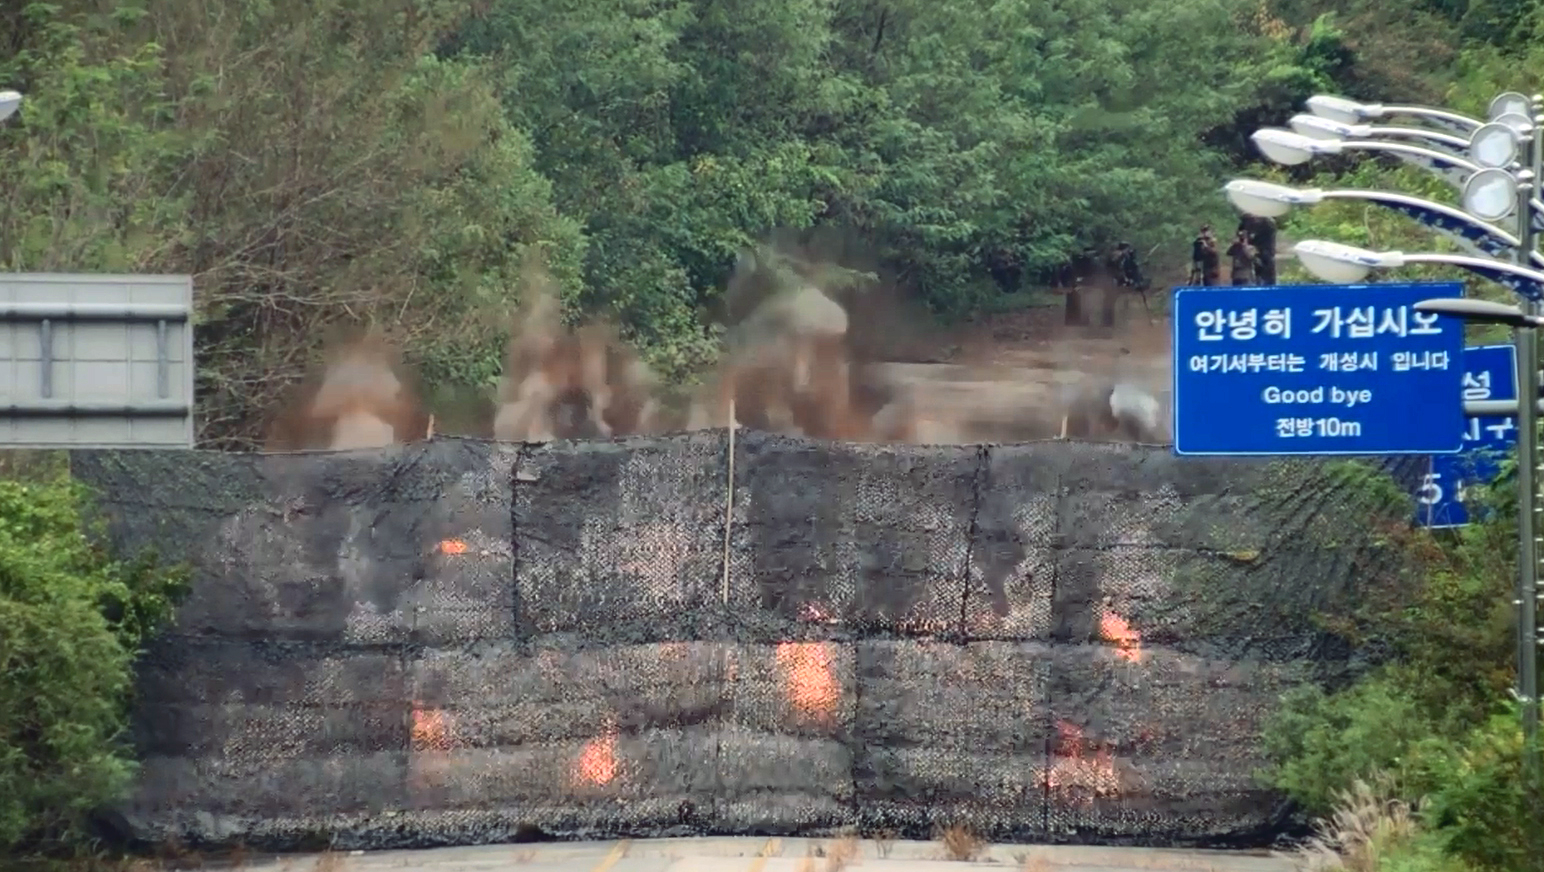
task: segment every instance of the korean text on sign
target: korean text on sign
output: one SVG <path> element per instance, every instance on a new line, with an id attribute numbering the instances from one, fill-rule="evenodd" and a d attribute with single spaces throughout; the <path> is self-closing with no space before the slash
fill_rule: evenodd
<path id="1" fill-rule="evenodd" d="M 1462 325 L 1435 313 L 1417 312 L 1414 304 L 1441 294 L 1462 295 L 1458 285 L 1309 286 L 1266 289 L 1179 289 L 1175 299 L 1175 409 L 1177 453 L 1270 454 L 1448 453 L 1459 450 Z M 1452 394 L 1454 406 L 1429 415 L 1432 398 Z"/>

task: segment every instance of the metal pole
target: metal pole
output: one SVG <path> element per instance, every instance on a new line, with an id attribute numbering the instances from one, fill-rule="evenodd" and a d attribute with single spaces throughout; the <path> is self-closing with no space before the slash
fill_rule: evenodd
<path id="1" fill-rule="evenodd" d="M 1519 481 L 1520 491 L 1527 495 L 1527 503 L 1519 512 L 1519 538 L 1527 543 L 1518 560 L 1524 568 L 1518 579 L 1518 623 L 1519 643 L 1518 684 L 1524 740 L 1524 766 L 1525 790 L 1536 799 L 1543 769 L 1538 741 L 1540 711 L 1537 670 L 1537 614 L 1541 558 L 1544 554 L 1537 535 L 1544 527 L 1544 470 L 1539 467 L 1538 433 L 1539 351 L 1537 330 L 1530 328 L 1517 334 L 1527 350 L 1525 367 L 1523 354 L 1519 353 L 1519 367 L 1524 378 L 1519 384 L 1519 475 L 1526 467 L 1529 481 Z M 1535 246 L 1533 199 L 1544 171 L 1544 94 L 1532 97 L 1531 174 L 1520 209 L 1518 260 L 1529 265 Z M 1524 309 L 1531 315 L 1540 315 L 1544 308 L 1538 301 L 1528 300 Z M 1529 446 L 1527 463 L 1521 455 L 1523 445 Z"/>

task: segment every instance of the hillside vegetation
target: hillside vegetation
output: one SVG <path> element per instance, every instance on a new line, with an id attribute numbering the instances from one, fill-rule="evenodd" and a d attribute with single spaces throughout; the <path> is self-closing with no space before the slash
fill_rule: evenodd
<path id="1" fill-rule="evenodd" d="M 22 114 L 0 126 L 0 270 L 192 273 L 197 284 L 200 438 L 209 448 L 252 448 L 275 398 L 304 371 L 331 330 L 374 322 L 400 339 L 433 393 L 484 392 L 496 381 L 521 270 L 538 257 L 554 278 L 569 314 L 608 313 L 667 377 L 684 378 L 718 353 L 711 317 L 739 250 L 777 228 L 841 227 L 870 241 L 890 277 L 941 317 L 967 317 L 1036 284 L 1077 251 L 1125 240 L 1182 271 L 1197 222 L 1230 228 L 1234 215 L 1217 190 L 1233 174 L 1331 186 L 1387 187 L 1448 199 L 1452 193 L 1396 163 L 1342 160 L 1286 171 L 1258 166 L 1247 137 L 1258 125 L 1283 123 L 1312 92 L 1334 92 L 1369 101 L 1440 103 L 1476 115 L 1499 90 L 1544 91 L 1544 9 L 1534 0 L 846 0 L 550 0 L 58 0 L 0 0 L 0 85 L 27 93 Z M 1511 675 L 1509 522 L 1505 505 L 1494 520 L 1447 539 L 1411 535 L 1429 569 L 1358 614 L 1322 616 L 1353 639 L 1395 658 L 1355 687 L 1290 698 L 1266 737 L 1274 759 L 1262 777 L 1317 814 L 1340 814 L 1320 861 L 1360 870 L 1539 869 L 1543 828 L 1523 792 Z M 84 847 L 86 812 L 119 792 L 132 772 L 122 735 L 133 653 L 170 608 L 177 577 L 110 561 L 81 536 L 79 494 L 62 476 L 0 488 L 1 646 L 13 662 L 0 744 L 0 849 L 63 853 Z M 1282 234 L 1413 250 L 1434 245 L 1428 232 L 1393 213 L 1343 202 L 1291 215 Z"/>
<path id="2" fill-rule="evenodd" d="M 376 320 L 397 333 L 434 389 L 485 389 L 496 376 L 519 266 L 538 252 L 558 278 L 571 311 L 611 313 L 669 377 L 689 372 L 716 353 L 707 319 L 739 249 L 775 228 L 842 226 L 874 244 L 891 276 L 943 316 L 968 316 L 1000 294 L 1032 286 L 1075 251 L 1126 239 L 1161 261 L 1183 263 L 1195 223 L 1232 221 L 1216 189 L 1237 162 L 1252 157 L 1245 138 L 1256 123 L 1281 120 L 1312 91 L 1329 88 L 1363 97 L 1440 98 L 1448 88 L 1490 88 L 1509 34 L 1527 29 L 1522 10 L 1476 12 L 1434 2 L 1408 7 L 1244 0 L 1016 0 L 935 3 L 910 0 L 599 0 L 534 4 L 505 0 L 234 0 L 65 0 L 53 2 L 0 1 L 0 80 L 29 95 L 22 114 L 0 128 L 0 267 L 13 270 L 191 272 L 198 287 L 201 439 L 212 447 L 251 447 L 274 396 L 300 373 L 331 326 Z"/>

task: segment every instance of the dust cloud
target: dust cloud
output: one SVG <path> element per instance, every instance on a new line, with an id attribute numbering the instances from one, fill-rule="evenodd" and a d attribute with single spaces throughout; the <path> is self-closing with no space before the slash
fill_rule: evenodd
<path id="1" fill-rule="evenodd" d="M 727 336 L 721 361 L 696 387 L 670 392 L 613 325 L 599 319 L 569 327 L 551 278 L 534 266 L 523 276 L 520 309 L 513 314 L 504 372 L 485 413 L 486 427 L 466 435 L 530 442 L 668 433 L 730 426 L 827 440 L 924 444 L 1026 441 L 1057 438 L 1154 443 L 1168 442 L 1168 350 L 1160 329 L 1137 322 L 1102 336 L 1066 329 L 1001 346 L 992 336 L 953 336 L 964 363 L 937 363 L 936 350 L 949 340 L 851 248 L 827 239 L 801 240 L 784 237 L 741 255 L 716 314 Z M 271 422 L 266 451 L 359 449 L 420 440 L 435 429 L 410 372 L 382 333 L 337 340 L 318 371 L 295 391 Z"/>

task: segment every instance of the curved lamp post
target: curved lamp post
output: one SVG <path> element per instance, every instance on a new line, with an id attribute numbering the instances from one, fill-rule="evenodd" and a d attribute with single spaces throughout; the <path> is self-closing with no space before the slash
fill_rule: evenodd
<path id="1" fill-rule="evenodd" d="M 1517 160 L 1531 130 L 1527 116 L 1509 112 L 1498 119 L 1479 126 L 1467 137 L 1455 136 L 1423 128 L 1346 124 L 1314 115 L 1300 114 L 1290 119 L 1289 124 L 1293 132 L 1315 139 L 1333 140 L 1389 138 L 1394 139 L 1418 139 L 1455 156 L 1466 157 L 1482 167 L 1510 167 Z"/>
<path id="2" fill-rule="evenodd" d="M 1437 173 L 1455 187 L 1461 188 L 1468 177 L 1483 167 L 1465 158 L 1421 146 L 1373 140 L 1347 140 L 1315 138 L 1279 128 L 1264 128 L 1255 132 L 1251 138 L 1260 152 L 1271 161 L 1288 166 L 1300 165 L 1318 156 L 1341 154 L 1349 150 L 1387 153 Z"/>
<path id="3" fill-rule="evenodd" d="M 1289 120 L 1289 126 L 1293 132 L 1312 138 L 1329 140 L 1366 139 L 1382 136 L 1399 139 L 1418 139 L 1458 155 L 1466 154 L 1471 144 L 1470 139 L 1429 129 L 1393 126 L 1378 126 L 1363 124 L 1348 124 L 1310 114 L 1299 114 Z"/>
<path id="4" fill-rule="evenodd" d="M 1287 166 L 1299 165 L 1322 155 L 1339 155 L 1350 149 L 1392 154 L 1437 174 L 1461 191 L 1481 171 L 1498 169 L 1487 162 L 1504 155 L 1504 140 L 1515 140 L 1516 131 L 1505 125 L 1481 125 L 1492 129 L 1482 137 L 1478 128 L 1471 142 L 1479 144 L 1476 149 L 1488 160 L 1484 163 L 1418 146 L 1372 140 L 1343 140 L 1314 138 L 1278 128 L 1264 128 L 1255 132 L 1251 137 L 1259 151 L 1269 160 Z M 1532 194 L 1529 201 L 1532 225 L 1535 230 L 1544 230 L 1544 201 Z M 1486 174 L 1490 182 L 1497 180 Z"/>
<path id="5" fill-rule="evenodd" d="M 7 119 L 18 110 L 23 99 L 22 94 L 14 90 L 0 90 L 0 121 Z"/>
<path id="6" fill-rule="evenodd" d="M 1537 610 L 1540 602 L 1541 544 L 1534 531 L 1544 531 L 1544 467 L 1539 464 L 1538 427 L 1541 414 L 1538 337 L 1544 326 L 1544 259 L 1535 251 L 1537 234 L 1544 229 L 1544 202 L 1536 195 L 1544 172 L 1544 96 L 1505 92 L 1491 100 L 1485 121 L 1426 106 L 1365 104 L 1337 96 L 1318 95 L 1306 101 L 1310 115 L 1293 118 L 1293 130 L 1261 129 L 1252 138 L 1264 157 L 1288 166 L 1352 150 L 1388 153 L 1436 173 L 1462 191 L 1462 210 L 1403 195 L 1371 191 L 1300 190 L 1249 180 L 1237 180 L 1225 188 L 1238 209 L 1256 214 L 1280 215 L 1292 207 L 1339 197 L 1356 197 L 1395 209 L 1457 239 L 1481 256 L 1368 250 L 1320 240 L 1300 241 L 1293 249 L 1304 269 L 1325 280 L 1349 285 L 1363 281 L 1371 271 L 1421 263 L 1457 266 L 1514 290 L 1526 301 L 1521 307 L 1468 299 L 1423 301 L 1416 308 L 1467 319 L 1507 325 L 1514 330 L 1519 401 L 1465 402 L 1466 416 L 1515 415 L 1517 419 L 1518 554 L 1517 607 L 1517 688 L 1525 743 L 1524 770 L 1529 800 L 1538 801 L 1544 767 L 1539 741 L 1538 646 Z M 1368 122 L 1393 116 L 1412 117 L 1446 132 L 1387 127 Z M 1381 141 L 1377 137 L 1421 139 L 1435 148 Z M 1489 224 L 1515 217 L 1515 234 Z"/>
<path id="7" fill-rule="evenodd" d="M 1516 236 L 1482 221 L 1459 209 L 1412 196 L 1374 190 L 1352 189 L 1300 189 L 1259 180 L 1235 179 L 1224 186 L 1225 193 L 1236 208 L 1246 214 L 1276 218 L 1286 214 L 1295 206 L 1310 206 L 1334 199 L 1366 201 L 1408 216 L 1449 238 L 1475 255 L 1508 256 L 1521 245 Z M 1544 268 L 1544 254 L 1531 253 L 1532 264 Z"/>
<path id="8" fill-rule="evenodd" d="M 1544 271 L 1489 258 L 1437 253 L 1408 253 L 1397 251 L 1376 251 L 1320 240 L 1304 240 L 1295 245 L 1293 251 L 1306 270 L 1326 281 L 1341 284 L 1361 283 L 1373 269 L 1393 269 L 1416 264 L 1450 265 L 1460 267 L 1506 287 L 1530 300 L 1544 300 Z"/>
<path id="9" fill-rule="evenodd" d="M 1391 116 L 1403 116 L 1419 118 L 1456 134 L 1464 136 L 1484 123 L 1470 117 L 1448 111 L 1425 106 L 1407 105 L 1364 104 L 1343 97 L 1327 95 L 1317 95 L 1307 99 L 1307 107 L 1312 114 L 1346 124 L 1356 124 Z"/>

